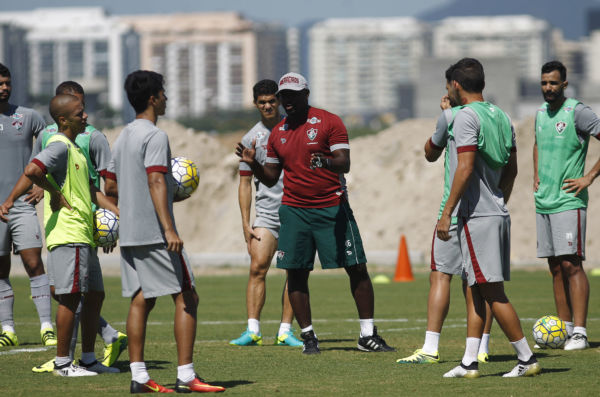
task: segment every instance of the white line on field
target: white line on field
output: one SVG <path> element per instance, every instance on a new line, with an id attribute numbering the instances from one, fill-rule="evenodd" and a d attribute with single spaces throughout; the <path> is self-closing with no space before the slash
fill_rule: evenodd
<path id="1" fill-rule="evenodd" d="M 37 352 L 46 351 L 52 348 L 53 347 L 40 347 L 38 348 L 22 348 L 5 351 L 0 352 L 0 355 L 10 355 L 29 352 Z"/>

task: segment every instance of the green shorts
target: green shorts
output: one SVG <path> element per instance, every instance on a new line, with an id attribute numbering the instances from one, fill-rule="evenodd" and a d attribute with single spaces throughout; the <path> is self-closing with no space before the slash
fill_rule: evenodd
<path id="1" fill-rule="evenodd" d="M 277 262 L 277 267 L 285 269 L 313 269 L 314 265 L 315 254 L 318 250 L 320 262 L 323 269 L 331 269 L 351 266 L 366 263 L 366 259 L 359 231 L 351 209 L 347 202 L 343 201 L 337 206 L 322 208 L 303 208 L 281 205 L 279 212 L 281 227 L 278 243 Z"/>

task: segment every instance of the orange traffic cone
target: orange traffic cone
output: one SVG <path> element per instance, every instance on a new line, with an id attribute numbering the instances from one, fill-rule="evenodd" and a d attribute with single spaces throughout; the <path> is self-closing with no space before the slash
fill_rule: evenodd
<path id="1" fill-rule="evenodd" d="M 394 279 L 395 282 L 403 282 L 414 281 L 414 277 L 412 271 L 407 247 L 406 238 L 402 234 L 400 242 L 395 274 Z"/>

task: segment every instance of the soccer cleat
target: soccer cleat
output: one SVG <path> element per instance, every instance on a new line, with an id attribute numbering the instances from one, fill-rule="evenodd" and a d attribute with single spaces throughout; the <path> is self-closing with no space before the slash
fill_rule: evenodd
<path id="1" fill-rule="evenodd" d="M 512 377 L 533 376 L 538 375 L 541 371 L 541 367 L 537 361 L 530 364 L 525 364 L 519 360 L 519 363 L 509 372 L 503 375 L 503 377 Z"/>
<path id="2" fill-rule="evenodd" d="M 478 354 L 477 358 L 480 363 L 488 363 L 489 361 L 489 357 L 488 353 L 483 352 Z"/>
<path id="3" fill-rule="evenodd" d="M 479 373 L 478 369 L 468 369 L 460 365 L 447 372 L 442 376 L 445 378 L 469 378 L 471 379 L 480 377 L 480 373 Z"/>
<path id="4" fill-rule="evenodd" d="M 178 393 L 184 393 L 199 392 L 203 393 L 212 392 L 222 392 L 226 390 L 224 387 L 211 385 L 207 383 L 201 378 L 195 373 L 195 378 L 191 381 L 186 383 L 177 378 L 174 390 Z"/>
<path id="5" fill-rule="evenodd" d="M 294 347 L 303 346 L 303 342 L 299 340 L 299 339 L 295 337 L 292 331 L 288 331 L 281 335 L 277 336 L 275 339 L 275 344 L 279 346 L 290 346 Z"/>
<path id="6" fill-rule="evenodd" d="M 118 332 L 118 338 L 114 342 L 105 345 L 104 354 L 101 364 L 107 367 L 111 367 L 117 360 L 119 356 L 127 347 L 128 340 L 126 334 Z"/>
<path id="7" fill-rule="evenodd" d="M 302 354 L 320 354 L 319 344 L 317 339 L 314 333 L 311 329 L 310 331 L 301 333 L 301 337 L 303 340 L 303 349 Z"/>
<path id="8" fill-rule="evenodd" d="M 396 351 L 396 349 L 387 345 L 383 338 L 377 334 L 377 327 L 374 326 L 373 335 L 359 338 L 357 346 L 360 351 L 369 352 L 387 352 Z"/>
<path id="9" fill-rule="evenodd" d="M 13 332 L 8 331 L 4 331 L 0 333 L 0 347 L 13 346 L 17 346 L 19 345 L 17 335 Z"/>
<path id="10" fill-rule="evenodd" d="M 243 346 L 251 346 L 262 345 L 262 336 L 259 334 L 251 333 L 248 329 L 242 333 L 240 337 L 229 342 L 230 345 Z"/>
<path id="11" fill-rule="evenodd" d="M 433 355 L 426 353 L 421 349 L 417 349 L 412 355 L 404 358 L 398 359 L 396 362 L 400 364 L 420 364 L 439 363 L 439 353 L 437 352 Z"/>
<path id="12" fill-rule="evenodd" d="M 55 368 L 52 373 L 57 376 L 70 377 L 97 376 L 95 375 L 99 375 L 95 372 L 90 371 L 83 367 L 77 366 L 72 363 L 69 365 L 67 365 L 61 368 Z"/>
<path id="13" fill-rule="evenodd" d="M 43 346 L 56 346 L 57 344 L 57 338 L 55 332 L 52 328 L 45 328 L 40 331 L 41 338 Z"/>
<path id="14" fill-rule="evenodd" d="M 80 366 L 88 370 L 89 371 L 94 372 L 98 374 L 107 373 L 120 373 L 120 370 L 117 368 L 105 366 L 96 360 L 93 362 L 89 364 L 85 364 L 80 360 L 79 362 Z"/>
<path id="15" fill-rule="evenodd" d="M 144 383 L 139 383 L 133 380 L 131 381 L 130 388 L 130 394 L 149 393 L 174 393 L 174 389 L 170 389 L 158 384 L 151 379 Z"/>
<path id="16" fill-rule="evenodd" d="M 53 372 L 53 371 L 55 367 L 55 360 L 54 358 L 38 366 L 32 368 L 33 373 L 40 373 Z"/>
<path id="17" fill-rule="evenodd" d="M 574 333 L 573 336 L 566 341 L 563 349 L 569 351 L 574 350 L 581 350 L 589 348 L 589 344 L 586 336 L 580 333 Z"/>

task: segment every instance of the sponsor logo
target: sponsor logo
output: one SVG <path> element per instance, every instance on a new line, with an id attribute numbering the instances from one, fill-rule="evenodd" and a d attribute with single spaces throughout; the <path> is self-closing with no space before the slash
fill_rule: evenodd
<path id="1" fill-rule="evenodd" d="M 300 83 L 300 82 L 298 78 L 294 76 L 286 76 L 281 79 L 280 78 L 279 85 L 282 85 L 287 83 L 298 84 Z"/>
<path id="2" fill-rule="evenodd" d="M 11 119 L 12 118 L 16 120 L 20 120 L 24 118 L 23 114 L 19 113 L 15 113 L 11 115 Z"/>
<path id="3" fill-rule="evenodd" d="M 312 128 L 306 131 L 308 138 L 312 141 L 315 139 L 318 133 L 318 129 Z"/>
<path id="4" fill-rule="evenodd" d="M 347 256 L 350 256 L 354 253 L 352 251 L 348 250 L 346 252 Z"/>
<path id="5" fill-rule="evenodd" d="M 567 113 L 573 111 L 573 107 L 569 106 L 568 106 L 564 108 L 564 111 Z"/>
<path id="6" fill-rule="evenodd" d="M 2 133 L 3 135 L 4 131 L 3 124 L 0 124 L 0 133 Z"/>
<path id="7" fill-rule="evenodd" d="M 313 125 L 319 123 L 321 123 L 321 120 L 316 117 L 311 117 L 313 118 L 307 119 L 307 123 L 309 123 Z"/>
<path id="8" fill-rule="evenodd" d="M 79 164 L 75 163 L 75 166 L 76 170 L 79 170 Z"/>
<path id="9" fill-rule="evenodd" d="M 282 144 L 285 144 L 286 142 L 286 138 L 282 138 L 280 139 Z"/>
<path id="10" fill-rule="evenodd" d="M 565 129 L 567 126 L 567 125 L 564 121 L 560 121 L 555 124 L 555 127 L 558 134 L 562 134 Z"/>
<path id="11" fill-rule="evenodd" d="M 351 244 L 350 240 L 346 240 L 345 245 L 347 248 L 351 247 L 352 243 Z"/>
<path id="12" fill-rule="evenodd" d="M 280 132 L 281 131 L 287 131 L 289 128 L 288 124 L 285 124 L 279 127 Z"/>
<path id="13" fill-rule="evenodd" d="M 285 254 L 285 252 L 280 250 L 277 253 L 277 258 L 278 260 L 282 260 L 284 258 Z"/>

